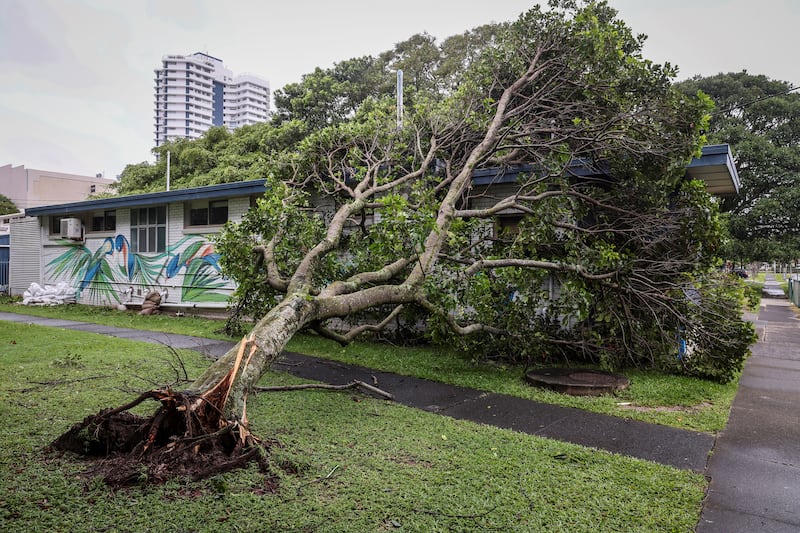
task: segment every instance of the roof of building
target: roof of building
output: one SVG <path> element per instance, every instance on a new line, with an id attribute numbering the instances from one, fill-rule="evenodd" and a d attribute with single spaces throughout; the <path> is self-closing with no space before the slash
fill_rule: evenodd
<path id="1" fill-rule="evenodd" d="M 702 152 L 700 158 L 694 158 L 686 168 L 686 173 L 690 178 L 705 181 L 708 193 L 719 196 L 728 196 L 737 194 L 740 187 L 740 181 L 729 145 L 725 144 L 709 145 L 702 148 Z M 498 167 L 479 169 L 473 173 L 473 184 L 478 185 L 486 185 L 516 182 L 520 174 L 529 174 L 535 170 L 531 164 L 504 168 Z M 581 159 L 574 159 L 568 165 L 564 172 L 572 176 L 589 178 L 594 177 L 608 177 L 608 167 L 603 165 L 597 165 Z"/>
<path id="2" fill-rule="evenodd" d="M 206 200 L 264 193 L 265 179 L 240 182 L 228 183 L 192 188 L 99 199 L 31 208 L 25 210 L 26 216 L 37 216 L 50 215 L 63 216 L 83 211 L 107 209 L 114 209 L 124 207 L 144 207 L 161 204 L 199 200 Z"/>
<path id="3" fill-rule="evenodd" d="M 220 184 L 193 188 L 117 197 L 30 208 L 25 210 L 26 216 L 38 216 L 49 215 L 64 216 L 83 211 L 107 209 L 114 209 L 122 207 L 144 207 L 154 205 L 195 200 L 223 198 L 263 193 L 266 179 Z M 704 146 L 701 157 L 693 159 L 687 167 L 687 176 L 705 181 L 709 192 L 720 196 L 737 194 L 740 186 L 740 180 L 734 164 L 729 144 Z M 504 169 L 496 168 L 477 169 L 473 175 L 474 185 L 484 185 L 515 182 L 521 173 L 530 173 L 533 168 L 530 164 Z M 599 176 L 607 176 L 605 169 L 593 166 L 582 160 L 575 160 L 569 164 L 567 171 L 571 175 L 584 177 Z"/>
<path id="4" fill-rule="evenodd" d="M 711 194 L 721 196 L 731 196 L 737 194 L 741 185 L 740 180 L 729 145 L 725 144 L 703 146 L 701 158 L 694 158 L 687 167 L 687 175 L 693 179 L 699 179 L 705 182 L 707 190 Z"/>
<path id="5" fill-rule="evenodd" d="M 517 165 L 509 167 L 494 167 L 478 169 L 473 172 L 473 185 L 485 185 L 516 182 L 520 174 L 531 174 L 535 170 L 533 165 L 528 164 L 524 165 Z M 607 165 L 592 165 L 587 160 L 581 159 L 575 159 L 570 161 L 565 170 L 565 174 L 571 176 L 588 178 L 593 177 L 608 177 L 608 169 Z"/>

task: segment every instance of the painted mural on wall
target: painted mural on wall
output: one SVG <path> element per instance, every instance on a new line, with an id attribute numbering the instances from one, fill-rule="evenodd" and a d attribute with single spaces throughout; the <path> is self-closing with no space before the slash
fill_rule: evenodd
<path id="1" fill-rule="evenodd" d="M 227 279 L 222 276 L 218 262 L 220 257 L 214 250 L 214 246 L 199 235 L 187 235 L 164 252 L 154 255 L 148 255 L 132 252 L 127 238 L 120 234 L 113 238 L 109 236 L 93 251 L 85 246 L 70 246 L 68 250 L 48 263 L 47 268 L 49 275 L 68 282 L 76 288 L 76 298 L 84 294 L 93 301 L 125 303 L 129 295 L 124 291 L 130 286 L 158 289 L 165 286 L 180 286 L 181 301 L 198 303 L 205 302 L 226 302 L 229 296 L 219 290 L 231 286 Z"/>

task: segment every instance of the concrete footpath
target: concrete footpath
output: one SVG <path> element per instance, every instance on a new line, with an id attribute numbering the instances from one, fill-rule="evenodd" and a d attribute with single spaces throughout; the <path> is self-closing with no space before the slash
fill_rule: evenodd
<path id="1" fill-rule="evenodd" d="M 711 481 L 701 517 L 696 530 L 700 533 L 763 532 L 800 532 L 800 321 L 795 308 L 785 299 L 765 298 L 755 321 L 760 340 L 752 349 L 753 355 L 747 360 L 726 428 L 719 434 L 706 473 Z"/>

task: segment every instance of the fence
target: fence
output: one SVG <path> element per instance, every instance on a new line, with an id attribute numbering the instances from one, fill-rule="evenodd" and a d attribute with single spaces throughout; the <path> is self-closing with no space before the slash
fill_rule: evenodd
<path id="1" fill-rule="evenodd" d="M 0 244 L 0 293 L 4 294 L 8 294 L 9 290 L 9 266 L 10 250 L 8 244 Z"/>
<path id="2" fill-rule="evenodd" d="M 795 306 L 800 307 L 800 280 L 794 279 L 790 279 L 788 283 L 788 295 L 789 299 Z"/>

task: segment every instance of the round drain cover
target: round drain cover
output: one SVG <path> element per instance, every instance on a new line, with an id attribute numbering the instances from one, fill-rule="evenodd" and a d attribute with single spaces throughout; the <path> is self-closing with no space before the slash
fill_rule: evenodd
<path id="1" fill-rule="evenodd" d="M 533 385 L 572 395 L 589 395 L 593 396 L 611 393 L 627 388 L 630 383 L 629 379 L 621 374 L 585 369 L 549 368 L 530 370 L 526 375 L 526 380 Z"/>

